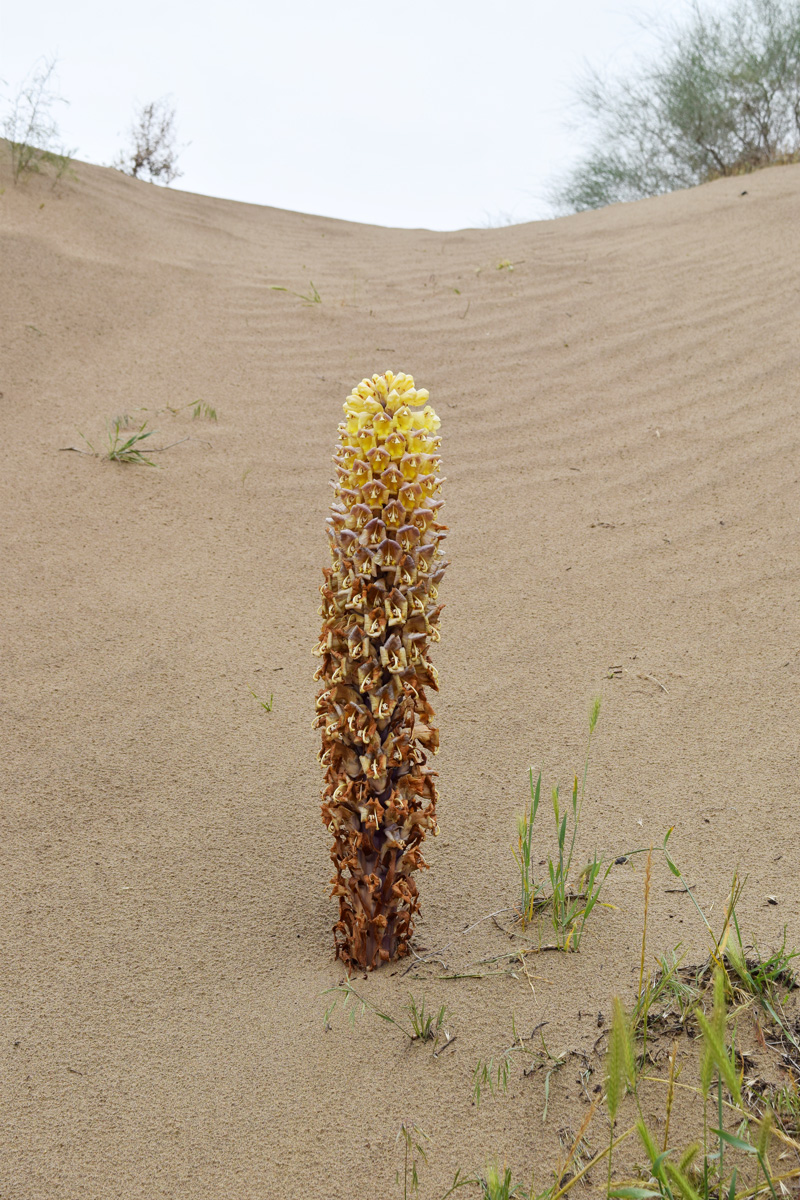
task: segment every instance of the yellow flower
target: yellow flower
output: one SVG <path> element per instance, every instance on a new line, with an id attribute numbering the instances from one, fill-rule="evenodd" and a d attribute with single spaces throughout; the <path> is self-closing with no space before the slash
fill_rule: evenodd
<path id="1" fill-rule="evenodd" d="M 406 437 L 396 428 L 385 437 L 384 445 L 393 460 L 397 460 L 401 458 L 406 451 Z"/>

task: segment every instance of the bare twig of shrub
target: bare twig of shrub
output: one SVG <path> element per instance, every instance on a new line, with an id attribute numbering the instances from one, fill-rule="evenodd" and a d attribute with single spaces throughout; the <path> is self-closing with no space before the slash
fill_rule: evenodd
<path id="1" fill-rule="evenodd" d="M 152 182 L 170 183 L 182 174 L 177 165 L 180 149 L 177 143 L 176 112 L 168 97 L 163 97 L 143 106 L 137 111 L 129 132 L 129 148 L 121 152 L 114 164 L 116 168 L 135 178 L 145 178 Z"/>

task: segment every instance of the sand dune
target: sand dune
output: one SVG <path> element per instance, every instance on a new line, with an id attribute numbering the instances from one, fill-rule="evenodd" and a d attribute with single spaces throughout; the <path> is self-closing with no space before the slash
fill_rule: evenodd
<path id="1" fill-rule="evenodd" d="M 438 1060 L 369 1017 L 323 1031 L 324 991 L 343 977 L 332 956 L 328 836 L 320 821 L 312 679 L 331 454 L 343 398 L 361 376 L 388 368 L 412 373 L 441 415 L 449 560 L 438 667 L 442 836 L 429 846 L 417 942 L 459 969 L 509 948 L 492 922 L 461 930 L 517 898 L 510 846 L 532 763 L 567 785 L 583 754 L 589 697 L 602 691 L 580 854 L 660 844 L 665 830 L 702 906 L 722 905 L 735 863 L 750 876 L 741 915 L 764 938 L 800 943 L 798 887 L 798 546 L 800 165 L 552 222 L 448 234 L 369 227 L 166 191 L 84 164 L 57 195 L 43 178 L 16 188 L 2 175 L 2 399 L 2 903 L 0 1196 L 23 1200 L 393 1197 L 398 1125 L 414 1121 L 433 1137 L 423 1195 L 439 1196 L 458 1167 L 475 1168 L 497 1153 L 520 1173 L 546 1173 L 560 1127 L 583 1117 L 572 1075 L 557 1079 L 546 1125 L 540 1079 L 513 1075 L 507 1096 L 472 1106 L 473 1066 L 508 1045 L 511 1028 L 546 1022 L 551 1047 L 590 1047 L 613 994 L 629 998 L 638 974 L 642 880 L 635 862 L 618 866 L 579 954 L 544 958 L 534 986 L 508 975 L 442 981 L 440 964 L 390 966 L 358 984 L 375 1003 L 397 1014 L 411 990 L 449 1008 L 455 1046 Z M 102 439 L 105 420 L 125 412 L 156 427 L 159 469 L 123 466 L 60 449 Z M 653 886 L 652 946 L 703 952 L 702 929 L 659 865 Z M 219 420 L 191 419 L 191 402 L 214 406 Z M 274 286 L 305 294 L 313 280 L 322 302 L 309 305 Z M 248 690 L 275 701 L 267 715 Z"/>

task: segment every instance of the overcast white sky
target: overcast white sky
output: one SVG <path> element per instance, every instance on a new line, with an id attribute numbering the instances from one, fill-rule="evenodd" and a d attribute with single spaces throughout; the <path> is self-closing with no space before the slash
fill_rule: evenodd
<path id="1" fill-rule="evenodd" d="M 40 56 L 58 57 L 58 91 L 69 103 L 57 112 L 64 142 L 83 159 L 108 165 L 122 148 L 135 106 L 169 93 L 177 110 L 184 176 L 172 186 L 201 193 L 376 224 L 447 229 L 481 225 L 506 213 L 520 220 L 550 215 L 543 197 L 548 180 L 575 160 L 583 141 L 569 130 L 570 87 L 585 61 L 616 74 L 652 50 L 653 40 L 640 19 L 686 13 L 688 0 L 320 0 L 237 0 L 216 4 L 146 0 L 114 4 L 106 0 L 37 0 L 29 4 L 6 4 L 0 23 L 0 77 L 4 82 L 1 116 L 26 73 Z"/>

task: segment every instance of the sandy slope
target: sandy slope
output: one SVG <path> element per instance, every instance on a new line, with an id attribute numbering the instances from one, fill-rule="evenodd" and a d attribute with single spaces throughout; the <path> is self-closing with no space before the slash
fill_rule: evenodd
<path id="1" fill-rule="evenodd" d="M 84 164 L 57 197 L 43 179 L 14 189 L 5 168 L 2 218 L 2 767 L 0 1085 L 4 1096 L 0 1196 L 21 1200 L 393 1197 L 398 1124 L 413 1120 L 433 1137 L 424 1195 L 438 1196 L 457 1166 L 475 1168 L 496 1152 L 518 1171 L 548 1163 L 561 1126 L 583 1119 L 572 1074 L 555 1080 L 552 1116 L 542 1125 L 542 1079 L 514 1073 L 507 1097 L 470 1105 L 473 1065 L 509 1045 L 512 1015 L 521 1029 L 547 1019 L 551 1047 L 590 1046 L 614 992 L 629 998 L 638 972 L 642 871 L 620 865 L 579 955 L 543 957 L 534 995 L 524 978 L 439 980 L 440 965 L 386 970 L 361 983 L 365 995 L 398 1014 L 410 989 L 450 1008 L 455 1047 L 437 1061 L 373 1019 L 323 1032 L 321 991 L 342 977 L 332 958 L 326 833 L 319 820 L 312 673 L 331 450 L 345 392 L 367 372 L 409 370 L 442 415 L 450 560 L 438 664 L 442 836 L 430 849 L 418 942 L 460 969 L 509 945 L 489 921 L 463 937 L 464 927 L 516 900 L 510 845 L 531 762 L 566 782 L 582 758 L 589 697 L 600 689 L 605 701 L 593 751 L 581 853 L 649 845 L 674 824 L 673 848 L 704 906 L 721 905 L 735 863 L 750 875 L 741 914 L 766 945 L 788 924 L 790 941 L 800 942 L 798 883 L 798 544 L 800 167 L 779 168 L 646 202 L 548 223 L 450 234 L 373 228 L 165 191 Z M 101 436 L 106 418 L 142 410 L 159 432 L 160 469 L 123 467 L 59 449 Z M 655 877 L 652 947 L 704 949 L 700 925 L 660 864 Z M 218 424 L 166 411 L 201 398 L 218 409 Z M 270 285 L 305 291 L 313 279 L 323 303 L 309 306 Z M 275 699 L 267 716 L 247 689 Z"/>

